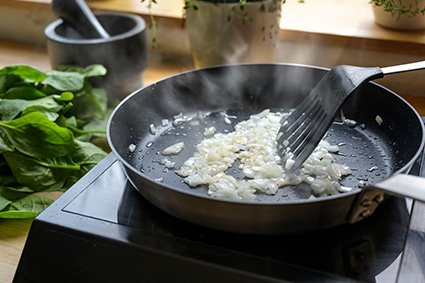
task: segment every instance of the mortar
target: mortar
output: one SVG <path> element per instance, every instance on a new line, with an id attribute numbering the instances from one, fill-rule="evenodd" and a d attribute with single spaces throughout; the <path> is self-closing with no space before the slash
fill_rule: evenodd
<path id="1" fill-rule="evenodd" d="M 92 79 L 91 82 L 94 86 L 103 88 L 107 91 L 110 104 L 114 104 L 122 99 L 129 94 L 143 85 L 142 73 L 147 64 L 147 56 L 146 37 L 145 33 L 146 25 L 144 21 L 141 17 L 135 15 L 120 13 L 96 13 L 96 17 L 112 37 L 106 39 L 100 38 L 82 38 L 77 31 L 60 19 L 54 21 L 45 28 L 45 35 L 47 38 L 47 46 L 52 68 L 55 68 L 60 65 L 70 65 L 84 67 L 93 64 L 101 64 L 106 67 L 108 71 L 107 75 L 101 78 Z"/>

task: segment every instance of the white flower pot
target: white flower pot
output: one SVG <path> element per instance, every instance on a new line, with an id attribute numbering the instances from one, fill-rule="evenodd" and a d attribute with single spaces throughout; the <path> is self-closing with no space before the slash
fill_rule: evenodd
<path id="1" fill-rule="evenodd" d="M 414 16 L 407 14 L 403 14 L 399 15 L 390 13 L 392 12 L 385 11 L 383 7 L 372 4 L 373 11 L 375 19 L 375 23 L 381 26 L 392 29 L 401 30 L 418 30 L 425 29 L 425 15 L 421 14 Z M 425 0 L 401 0 L 406 7 L 412 6 L 421 8 L 425 7 Z"/>
<path id="2" fill-rule="evenodd" d="M 276 54 L 276 43 L 279 37 L 280 3 L 278 0 L 268 0 L 262 1 L 248 2 L 244 8 L 244 13 L 240 11 L 240 5 L 236 3 L 222 3 L 216 4 L 204 1 L 192 1 L 199 9 L 188 9 L 186 13 L 186 21 L 189 39 L 195 66 L 198 68 L 215 65 L 238 63 L 259 62 L 274 62 Z"/>

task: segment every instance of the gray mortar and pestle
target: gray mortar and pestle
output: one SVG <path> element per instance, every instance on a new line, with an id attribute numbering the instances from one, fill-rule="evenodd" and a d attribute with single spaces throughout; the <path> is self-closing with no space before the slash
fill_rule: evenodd
<path id="1" fill-rule="evenodd" d="M 114 104 L 141 87 L 143 83 L 142 74 L 147 65 L 146 24 L 142 18 L 133 14 L 102 12 L 93 14 L 84 0 L 52 0 L 52 9 L 60 18 L 49 24 L 45 29 L 48 51 L 52 67 L 56 68 L 61 65 L 69 65 L 83 67 L 94 64 L 102 64 L 107 70 L 107 76 L 100 78 L 92 79 L 91 83 L 95 86 L 104 88 L 107 92 L 110 105 Z"/>

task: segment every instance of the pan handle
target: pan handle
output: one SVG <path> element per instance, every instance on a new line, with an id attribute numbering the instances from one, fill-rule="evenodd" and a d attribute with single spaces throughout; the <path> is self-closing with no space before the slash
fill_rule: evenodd
<path id="1" fill-rule="evenodd" d="M 411 175 L 403 174 L 398 174 L 390 177 L 380 182 L 374 184 L 367 188 L 376 189 L 391 194 L 404 197 L 410 198 L 424 202 L 425 202 L 425 178 L 420 177 Z"/>

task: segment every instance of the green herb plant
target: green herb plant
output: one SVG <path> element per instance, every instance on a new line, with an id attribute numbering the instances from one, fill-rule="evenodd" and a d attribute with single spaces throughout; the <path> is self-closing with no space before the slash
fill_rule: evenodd
<path id="1" fill-rule="evenodd" d="M 249 15 L 246 11 L 246 7 L 247 3 L 252 2 L 262 2 L 260 9 L 261 12 L 268 12 L 268 10 L 264 4 L 265 0 L 198 0 L 201 1 L 210 2 L 216 4 L 240 4 L 234 6 L 227 17 L 228 22 L 233 18 L 239 19 L 243 22 L 252 20 L 252 16 Z M 146 4 L 149 11 L 150 18 L 150 22 L 148 26 L 152 33 L 152 48 L 158 48 L 158 42 L 156 36 L 158 25 L 156 20 L 152 13 L 152 8 L 153 4 L 157 4 L 157 0 L 140 0 L 141 2 Z M 184 0 L 183 11 L 183 18 L 186 18 L 186 10 L 192 10 L 196 11 L 200 9 L 194 0 Z M 287 0 L 273 0 L 274 8 L 271 10 L 278 9 L 281 11 L 281 7 Z M 305 0 L 297 0 L 301 3 Z"/>
<path id="2" fill-rule="evenodd" d="M 379 7 L 383 7 L 386 12 L 390 12 L 392 15 L 397 17 L 398 18 L 402 15 L 407 15 L 412 17 L 416 16 L 420 14 L 425 15 L 425 7 L 420 7 L 419 0 L 415 0 L 415 4 L 411 5 L 411 4 L 407 5 L 401 0 L 371 0 L 370 3 L 374 5 Z"/>
<path id="3" fill-rule="evenodd" d="M 105 91 L 91 87 L 87 78 L 106 75 L 106 69 L 99 65 L 93 65 L 84 69 L 78 68 L 72 68 L 43 72 L 29 66 L 8 66 L 0 69 L 0 218 L 33 218 L 54 201 L 46 192 L 65 191 L 102 159 L 107 155 L 104 150 L 89 141 L 96 137 L 105 135 L 105 122 L 108 116 L 107 100 Z"/>

